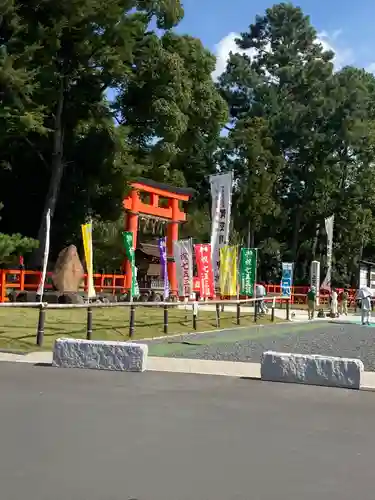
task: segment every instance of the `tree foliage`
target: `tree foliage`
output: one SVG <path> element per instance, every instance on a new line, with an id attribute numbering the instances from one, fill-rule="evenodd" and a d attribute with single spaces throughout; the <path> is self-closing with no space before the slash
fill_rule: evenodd
<path id="1" fill-rule="evenodd" d="M 4 234 L 19 234 L 38 239 L 43 249 L 45 212 L 52 210 L 52 258 L 67 244 L 80 241 L 80 225 L 88 218 L 93 218 L 97 267 L 118 269 L 122 263 L 120 231 L 123 226 L 122 201 L 129 181 L 140 175 L 158 181 L 195 188 L 196 193 L 180 235 L 208 241 L 210 234 L 210 198 L 209 175 L 218 171 L 234 170 L 232 242 L 259 247 L 261 278 L 277 281 L 283 259 L 296 262 L 296 281 L 307 281 L 311 259 L 321 260 L 324 272 L 326 241 L 324 218 L 335 214 L 334 251 L 334 278 L 337 284 L 355 283 L 359 259 L 375 260 L 375 77 L 363 70 L 351 67 L 334 70 L 332 53 L 324 50 L 308 17 L 290 3 L 276 4 L 257 17 L 236 42 L 241 53 L 231 54 L 226 70 L 215 84 L 211 77 L 216 60 L 198 39 L 173 31 L 184 14 L 180 0 L 65 0 L 3 0 L 0 11 L 0 198 L 4 204 L 1 228 Z M 8 254 L 11 247 L 8 239 L 2 236 Z M 18 252 L 17 244 L 10 253 Z"/>
<path id="2" fill-rule="evenodd" d="M 114 221 L 120 217 L 127 182 L 142 173 L 155 179 L 186 185 L 185 173 L 171 164 L 185 153 L 183 143 L 188 128 L 196 127 L 203 134 L 210 130 L 214 140 L 226 118 L 226 105 L 215 88 L 210 76 L 215 64 L 214 57 L 205 50 L 199 40 L 174 34 L 171 30 L 181 19 L 183 12 L 180 0 L 112 0 L 104 3 L 98 0 L 68 0 L 60 4 L 50 0 L 7 0 L 1 13 L 0 36 L 2 40 L 0 79 L 3 114 L 0 118 L 4 131 L 2 138 L 7 146 L 0 150 L 0 197 L 5 203 L 3 228 L 38 238 L 43 248 L 45 214 L 49 208 L 53 216 L 52 249 L 54 255 L 63 245 L 79 239 L 80 224 L 89 216 Z M 201 118 L 207 112 L 210 117 L 210 125 Z M 120 125 L 116 126 L 114 118 L 122 117 Z M 113 95 L 117 95 L 117 105 L 113 105 Z M 153 22 L 158 33 L 150 28 Z M 33 262 L 40 260 L 40 253 Z"/>
<path id="3" fill-rule="evenodd" d="M 19 234 L 15 234 L 7 235 L 9 234 L 0 233 L 0 265 L 8 264 L 13 263 L 16 258 L 29 252 L 36 248 L 38 245 L 38 241 L 34 239 L 25 237 Z M 0 211 L 3 205 L 0 202 Z"/>
<path id="4" fill-rule="evenodd" d="M 244 241 L 250 222 L 252 243 L 260 247 L 264 259 L 271 260 L 271 255 L 297 262 L 296 279 L 307 280 L 310 260 L 316 258 L 325 263 L 325 242 L 324 219 L 332 214 L 336 216 L 334 257 L 337 261 L 335 278 L 341 285 L 345 282 L 354 282 L 359 259 L 363 257 L 372 240 L 374 185 L 369 180 L 373 172 L 372 128 L 374 103 L 374 77 L 362 70 L 347 67 L 335 73 L 332 62 L 334 54 L 323 50 L 308 17 L 300 9 L 289 4 L 281 3 L 266 10 L 237 41 L 239 49 L 250 49 L 253 55 L 231 54 L 225 73 L 219 79 L 219 87 L 229 106 L 231 127 L 224 149 L 224 166 L 239 172 L 236 194 L 239 212 L 235 219 Z M 271 264 L 263 264 L 264 275 L 269 277 Z"/>

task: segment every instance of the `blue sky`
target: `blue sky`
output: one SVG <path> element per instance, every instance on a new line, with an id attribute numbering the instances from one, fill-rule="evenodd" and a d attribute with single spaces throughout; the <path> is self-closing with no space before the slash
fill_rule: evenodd
<path id="1" fill-rule="evenodd" d="M 375 72 L 375 0 L 314 0 L 301 0 L 293 3 L 301 7 L 305 13 L 310 16 L 312 23 L 318 32 L 320 39 L 325 47 L 334 50 L 336 54 L 336 68 L 349 64 L 365 68 Z M 275 2 L 264 0 L 183 0 L 185 12 L 185 17 L 178 27 L 176 31 L 199 37 L 206 46 L 218 56 L 218 71 L 225 66 L 225 62 L 228 52 L 234 48 L 234 39 L 237 33 L 244 31 L 254 19 L 256 14 L 261 14 Z"/>

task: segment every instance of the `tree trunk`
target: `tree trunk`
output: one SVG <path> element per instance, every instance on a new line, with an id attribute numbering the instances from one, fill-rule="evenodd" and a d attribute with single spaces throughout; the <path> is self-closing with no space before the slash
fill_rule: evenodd
<path id="1" fill-rule="evenodd" d="M 312 260 L 315 260 L 318 241 L 320 230 L 320 223 L 317 223 L 316 226 L 316 230 L 313 242 L 312 249 Z"/>
<path id="2" fill-rule="evenodd" d="M 32 266 L 38 268 L 42 266 L 43 256 L 46 237 L 46 213 L 50 210 L 52 222 L 58 199 L 62 177 L 64 172 L 63 151 L 64 137 L 63 116 L 66 80 L 63 76 L 61 80 L 56 110 L 53 137 L 53 149 L 51 167 L 51 174 L 49 186 L 45 201 L 43 212 L 38 233 L 39 247 L 33 255 L 31 259 Z"/>
<path id="3" fill-rule="evenodd" d="M 293 232 L 291 249 L 292 259 L 295 263 L 296 261 L 298 248 L 299 240 L 299 234 L 302 218 L 302 206 L 297 206 L 295 210 L 295 216 Z"/>
<path id="4" fill-rule="evenodd" d="M 250 248 L 254 248 L 255 234 L 254 228 L 254 224 L 251 223 L 251 221 L 250 219 L 248 223 L 247 236 L 247 247 Z"/>
<path id="5" fill-rule="evenodd" d="M 363 254 L 365 245 L 365 230 L 366 218 L 366 214 L 363 215 L 362 224 L 362 233 L 360 242 L 359 255 L 359 260 L 360 262 L 363 258 Z M 359 262 L 358 263 L 359 265 Z"/>

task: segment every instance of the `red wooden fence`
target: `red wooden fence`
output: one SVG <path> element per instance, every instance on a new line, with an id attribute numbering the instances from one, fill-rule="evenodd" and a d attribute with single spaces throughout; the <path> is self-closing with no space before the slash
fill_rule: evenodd
<path id="1" fill-rule="evenodd" d="M 0 302 L 8 301 L 7 296 L 11 290 L 20 291 L 36 291 L 41 277 L 41 272 L 15 269 L 0 269 Z M 125 275 L 109 274 L 94 274 L 94 285 L 97 293 L 102 293 L 121 294 L 126 292 L 125 283 Z M 291 302 L 297 304 L 306 302 L 306 294 L 308 290 L 308 286 L 293 286 L 291 292 Z M 272 295 L 281 296 L 281 285 L 269 284 L 265 286 L 268 295 Z M 51 273 L 48 273 L 45 285 L 45 290 L 52 290 Z M 321 291 L 320 296 L 320 300 L 322 304 L 328 303 L 328 293 Z M 193 290 L 199 293 L 199 280 L 195 277 L 193 280 Z M 87 291 L 87 275 L 85 275 L 82 285 L 82 290 Z M 349 291 L 351 300 L 354 300 L 356 290 L 353 289 Z"/>

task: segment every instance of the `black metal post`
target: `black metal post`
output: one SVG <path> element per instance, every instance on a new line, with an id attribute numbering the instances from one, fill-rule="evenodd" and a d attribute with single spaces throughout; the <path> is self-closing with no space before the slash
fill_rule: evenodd
<path id="1" fill-rule="evenodd" d="M 290 319 L 290 300 L 288 297 L 286 300 L 286 320 L 289 321 Z"/>
<path id="2" fill-rule="evenodd" d="M 254 305 L 254 322 L 257 322 L 258 316 L 258 312 L 259 304 L 258 300 L 255 300 Z"/>
<path id="3" fill-rule="evenodd" d="M 220 328 L 220 304 L 217 303 L 216 306 L 216 324 L 217 328 Z"/>
<path id="4" fill-rule="evenodd" d="M 135 326 L 135 305 L 131 304 L 130 308 L 129 327 L 129 337 L 132 338 L 134 334 Z"/>
<path id="5" fill-rule="evenodd" d="M 193 311 L 193 328 L 196 332 L 197 328 L 197 315 L 195 311 Z"/>
<path id="6" fill-rule="evenodd" d="M 241 309 L 240 302 L 237 302 L 236 311 L 236 315 L 237 325 L 241 325 L 240 324 Z"/>
<path id="7" fill-rule="evenodd" d="M 194 302 L 193 305 L 193 328 L 196 332 L 197 328 L 197 324 L 198 306 L 198 302 Z"/>
<path id="8" fill-rule="evenodd" d="M 164 305 L 164 334 L 168 334 L 168 306 L 166 305 Z"/>
<path id="9" fill-rule="evenodd" d="M 93 312 L 91 307 L 88 307 L 87 310 L 87 332 L 86 336 L 87 340 L 91 340 L 92 339 L 93 327 Z"/>
<path id="10" fill-rule="evenodd" d="M 275 301 L 274 299 L 272 303 L 271 316 L 271 321 L 274 322 L 275 320 Z"/>
<path id="11" fill-rule="evenodd" d="M 43 345 L 44 334 L 45 322 L 45 309 L 43 305 L 41 303 L 39 310 L 39 314 L 37 332 L 36 344 L 40 347 Z"/>
<path id="12" fill-rule="evenodd" d="M 185 322 L 189 321 L 188 320 L 188 306 L 186 304 L 187 300 L 185 298 Z"/>

